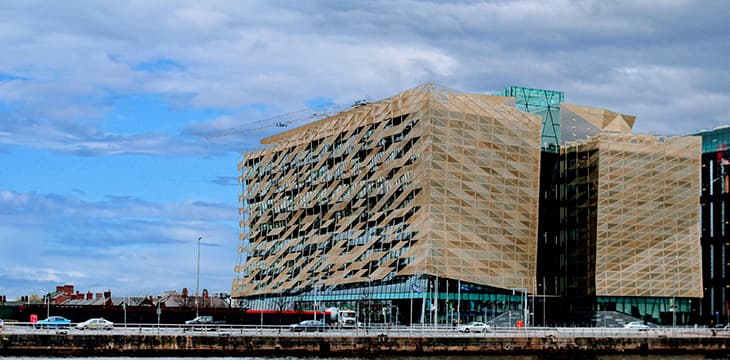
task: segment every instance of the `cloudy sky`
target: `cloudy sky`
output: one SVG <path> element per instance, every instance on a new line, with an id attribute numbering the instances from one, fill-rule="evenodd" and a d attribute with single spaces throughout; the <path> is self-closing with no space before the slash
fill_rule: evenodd
<path id="1" fill-rule="evenodd" d="M 453 2 L 389 1 L 137 1 L 4 1 L 0 2 L 0 161 L 0 293 L 11 299 L 34 292 L 42 294 L 61 284 L 74 284 L 80 291 L 111 291 L 120 296 L 158 294 L 170 289 L 195 288 L 197 239 L 202 236 L 200 286 L 213 292 L 230 291 L 238 241 L 236 165 L 242 151 L 255 149 L 261 136 L 274 133 L 276 116 L 309 108 L 352 103 L 360 99 L 378 100 L 427 81 L 468 92 L 490 92 L 512 85 L 564 90 L 567 102 L 598 106 L 637 116 L 635 132 L 671 135 L 685 134 L 730 123 L 730 1 L 457 1 Z"/>

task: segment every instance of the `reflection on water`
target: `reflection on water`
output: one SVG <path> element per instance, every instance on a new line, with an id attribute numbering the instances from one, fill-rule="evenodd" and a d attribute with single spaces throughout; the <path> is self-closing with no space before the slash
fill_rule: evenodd
<path id="1" fill-rule="evenodd" d="M 439 356 L 383 356 L 382 359 L 403 360 L 474 360 L 478 359 L 495 360 L 620 360 L 701 360 L 712 359 L 719 360 L 726 359 L 730 360 L 730 353 L 725 356 L 685 355 L 603 355 L 573 354 L 525 355 L 471 355 Z M 279 356 L 277 357 L 162 357 L 62 357 L 57 359 L 70 360 L 175 360 L 179 359 L 188 360 L 296 360 L 300 359 L 307 360 L 340 360 L 344 358 L 340 357 L 307 357 Z M 0 360 L 38 360 L 46 357 L 28 357 L 24 356 L 12 357 L 6 357 L 0 356 Z M 370 357 L 351 357 L 345 359 L 358 360 L 370 360 L 374 358 Z"/>
<path id="2" fill-rule="evenodd" d="M 501 355 L 471 355 L 439 356 L 390 356 L 382 358 L 397 360 L 474 360 L 478 359 L 499 360 L 603 360 L 681 360 L 730 359 L 730 353 L 725 356 L 681 355 L 607 355 L 593 356 L 577 353 L 579 354 L 562 354 L 558 355 L 554 354 L 538 355 L 513 355 L 509 356 Z M 159 360 L 249 360 L 339 360 L 344 358 L 338 357 L 186 357 L 182 358 L 170 357 L 137 358 L 133 357 L 64 357 L 58 359 L 69 360 L 138 360 L 142 359 Z M 38 357 L 4 357 L 0 356 L 0 360 L 36 360 L 41 359 Z M 356 357 L 346 358 L 346 359 L 355 360 L 369 360 L 374 358 Z"/>
<path id="3" fill-rule="evenodd" d="M 413 357 L 390 357 L 387 359 L 408 360 L 473 360 L 477 359 L 500 360 L 620 360 L 681 360 L 730 359 L 730 357 L 707 357 L 703 355 L 608 355 L 602 355 L 598 356 L 594 355 L 576 353 L 574 354 L 556 354 L 534 355 L 472 355 L 466 356 L 462 355 L 454 356 L 435 356 Z"/>

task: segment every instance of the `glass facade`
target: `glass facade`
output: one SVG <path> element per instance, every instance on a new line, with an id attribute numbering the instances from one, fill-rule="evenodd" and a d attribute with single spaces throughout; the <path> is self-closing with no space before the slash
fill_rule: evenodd
<path id="1" fill-rule="evenodd" d="M 565 318 L 570 311 L 614 311 L 659 324 L 687 324 L 698 321 L 697 315 L 702 281 L 699 249 L 698 178 L 700 145 L 698 136 L 668 138 L 642 135 L 602 133 L 586 141 L 569 144 L 562 148 L 557 166 L 542 167 L 542 179 L 553 182 L 556 192 L 549 190 L 542 193 L 541 206 L 548 208 L 540 214 L 556 213 L 540 220 L 540 243 L 538 259 L 538 280 L 545 284 L 545 294 L 556 294 L 566 307 L 555 309 L 549 313 Z M 545 152 L 542 159 L 552 159 Z M 552 188 L 541 184 L 542 189 Z"/>
<path id="2" fill-rule="evenodd" d="M 373 104 L 361 105 L 328 118 L 263 139 L 268 148 L 246 154 L 239 164 L 241 232 L 238 261 L 232 292 L 245 307 L 253 309 L 323 310 L 331 306 L 356 310 L 362 320 L 376 322 L 423 323 L 488 320 L 505 313 L 520 319 L 529 306 L 533 324 L 565 324 L 571 313 L 613 311 L 660 324 L 688 324 L 697 321 L 697 313 L 716 318 L 729 315 L 728 299 L 725 195 L 730 192 L 725 147 L 730 128 L 703 135 L 702 147 L 697 137 L 668 138 L 629 134 L 635 117 L 595 108 L 567 104 L 576 132 L 589 124 L 597 129 L 590 139 L 560 146 L 560 114 L 563 92 L 510 86 L 495 96 L 461 93 L 427 84 Z M 698 200 L 700 155 L 708 140 L 716 151 L 702 158 L 702 198 Z"/>
<path id="3" fill-rule="evenodd" d="M 514 292 L 535 294 L 536 230 L 539 177 L 541 125 L 539 118 L 503 105 L 504 98 L 455 92 L 428 84 L 375 103 L 357 107 L 334 116 L 263 140 L 271 148 L 246 154 L 239 164 L 241 188 L 241 239 L 232 294 L 249 308 L 281 307 L 308 310 L 330 306 L 367 309 L 369 314 L 395 312 L 400 323 L 452 320 L 455 316 L 465 321 L 516 308 Z"/>
<path id="4" fill-rule="evenodd" d="M 696 135 L 702 135 L 702 153 L 714 153 L 718 151 L 723 151 L 727 149 L 730 142 L 730 124 L 729 126 L 719 127 L 713 130 L 709 131 L 703 131 Z"/>
<path id="5" fill-rule="evenodd" d="M 515 97 L 515 106 L 519 109 L 526 112 L 536 114 L 542 118 L 542 126 L 541 141 L 543 151 L 558 153 L 561 142 L 561 135 L 560 104 L 564 101 L 564 96 L 563 92 L 551 90 L 528 88 L 524 87 L 510 86 L 495 94 L 496 95 L 511 97 Z"/>
<path id="6" fill-rule="evenodd" d="M 726 324 L 730 323 L 730 276 L 728 272 L 730 256 L 730 240 L 728 236 L 728 227 L 730 223 L 726 210 L 730 204 L 730 127 L 722 127 L 711 131 L 701 132 L 702 140 L 702 166 L 701 175 L 702 179 L 701 204 L 700 210 L 702 222 L 701 235 L 703 270 L 703 296 L 700 314 L 703 320 L 709 323 Z"/>
<path id="7" fill-rule="evenodd" d="M 685 325 L 697 323 L 698 319 L 696 316 L 698 299 L 684 298 L 642 297 L 598 297 L 596 303 L 596 310 L 601 311 L 615 311 L 626 314 L 653 323 L 671 325 Z"/>
<path id="8" fill-rule="evenodd" d="M 296 295 L 264 295 L 246 298 L 242 304 L 246 309 L 261 310 L 308 310 L 325 311 L 331 308 L 356 310 L 360 322 L 381 323 L 397 322 L 401 324 L 419 323 L 424 324 L 452 324 L 455 320 L 463 323 L 473 321 L 487 321 L 507 312 L 511 312 L 514 320 L 522 319 L 521 313 L 524 300 L 523 293 L 450 279 L 421 276 L 405 282 L 384 284 L 380 282 L 372 282 L 363 286 L 354 286 L 334 289 L 322 286 Z"/>

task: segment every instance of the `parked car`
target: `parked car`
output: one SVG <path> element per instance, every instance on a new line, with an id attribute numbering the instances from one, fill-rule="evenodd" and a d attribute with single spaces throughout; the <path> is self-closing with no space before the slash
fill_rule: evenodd
<path id="1" fill-rule="evenodd" d="M 298 323 L 290 325 L 290 331 L 294 332 L 309 331 L 325 331 L 327 326 L 324 322 L 316 320 L 305 320 Z"/>
<path id="2" fill-rule="evenodd" d="M 61 316 L 49 316 L 48 318 L 41 320 L 37 321 L 33 326 L 37 329 L 43 328 L 46 329 L 55 329 L 59 328 L 62 329 L 66 329 L 70 328 L 71 320 L 65 318 Z"/>
<path id="3" fill-rule="evenodd" d="M 81 330 L 91 329 L 92 330 L 112 330 L 114 327 L 114 323 L 103 318 L 92 318 L 87 320 L 76 325 L 75 328 Z"/>
<path id="4" fill-rule="evenodd" d="M 491 330 L 490 326 L 482 322 L 475 321 L 467 324 L 461 325 L 458 327 L 458 331 L 461 332 L 467 333 L 474 332 L 487 332 Z"/>
<path id="5" fill-rule="evenodd" d="M 624 325 L 624 328 L 633 329 L 637 329 L 641 331 L 645 331 L 649 329 L 650 327 L 642 322 L 640 321 L 633 321 Z"/>

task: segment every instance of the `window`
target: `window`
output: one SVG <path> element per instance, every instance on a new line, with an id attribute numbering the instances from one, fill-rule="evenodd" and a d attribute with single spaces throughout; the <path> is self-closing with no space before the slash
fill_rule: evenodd
<path id="1" fill-rule="evenodd" d="M 713 203 L 711 202 L 709 202 L 710 227 L 710 237 L 714 237 L 714 214 Z"/>

